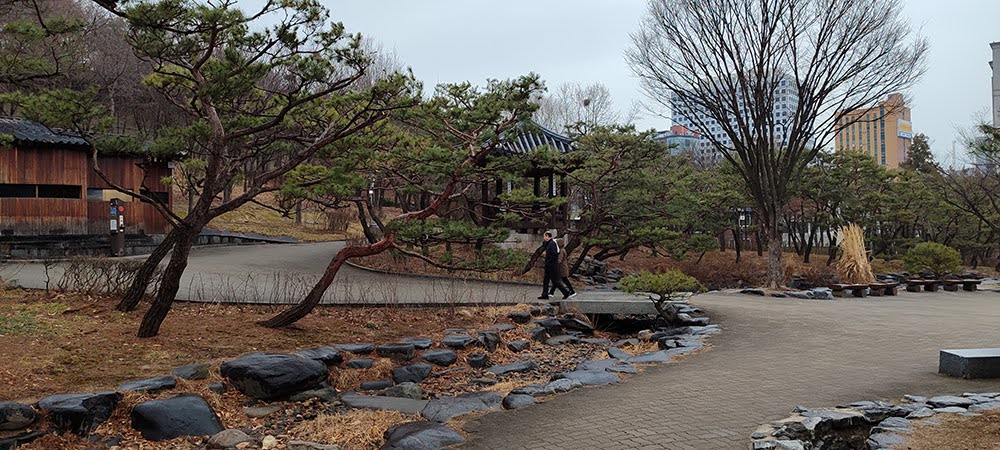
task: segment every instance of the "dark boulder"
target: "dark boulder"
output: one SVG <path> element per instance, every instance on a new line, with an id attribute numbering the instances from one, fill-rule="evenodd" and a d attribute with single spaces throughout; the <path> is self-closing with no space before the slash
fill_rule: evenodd
<path id="1" fill-rule="evenodd" d="M 5 431 L 19 430 L 28 427 L 37 419 L 38 415 L 34 409 L 29 405 L 13 402 L 0 402 L 0 430 Z"/>
<path id="2" fill-rule="evenodd" d="M 428 338 L 418 337 L 413 337 L 411 338 L 404 338 L 399 341 L 402 343 L 409 344 L 413 345 L 415 349 L 422 350 L 430 348 L 433 344 L 433 340 Z"/>
<path id="3" fill-rule="evenodd" d="M 503 398 L 502 405 L 504 409 L 511 410 L 519 409 L 536 403 L 536 401 L 534 397 L 530 395 L 520 394 L 510 394 Z"/>
<path id="4" fill-rule="evenodd" d="M 605 370 L 594 370 L 592 371 L 578 370 L 576 371 L 564 373 L 557 375 L 557 378 L 564 378 L 577 381 L 585 386 L 594 386 L 612 384 L 618 383 L 621 380 L 615 375 Z"/>
<path id="5" fill-rule="evenodd" d="M 207 386 L 207 390 L 216 394 L 221 395 L 226 393 L 227 389 L 224 383 L 220 382 L 216 382 L 211 384 Z"/>
<path id="6" fill-rule="evenodd" d="M 176 368 L 171 372 L 175 377 L 190 381 L 207 379 L 209 374 L 210 364 L 198 363 L 196 364 L 190 364 Z"/>
<path id="7" fill-rule="evenodd" d="M 570 316 L 558 319 L 562 327 L 568 330 L 578 331 L 585 334 L 592 334 L 595 328 L 590 324 L 586 322 L 575 317 Z"/>
<path id="8" fill-rule="evenodd" d="M 220 372 L 234 386 L 241 392 L 256 399 L 269 400 L 283 398 L 295 393 L 315 388 L 327 379 L 328 371 L 326 365 L 314 360 L 286 354 L 258 354 L 245 355 L 221 365 Z"/>
<path id="9" fill-rule="evenodd" d="M 548 330 L 543 327 L 537 327 L 527 331 L 533 340 L 538 341 L 545 341 L 548 337 Z"/>
<path id="10" fill-rule="evenodd" d="M 580 342 L 580 339 L 577 337 L 569 335 L 560 335 L 549 338 L 545 342 L 546 344 L 552 346 L 572 344 L 576 344 Z"/>
<path id="11" fill-rule="evenodd" d="M 512 322 L 520 324 L 526 324 L 530 322 L 532 315 L 527 312 L 510 312 L 507 316 Z"/>
<path id="12" fill-rule="evenodd" d="M 502 396 L 499 392 L 487 391 L 482 392 L 475 392 L 463 394 L 455 397 L 441 397 L 430 401 L 421 414 L 426 418 L 433 421 L 444 423 L 449 421 L 454 417 L 475 411 L 482 411 L 500 409 Z"/>
<path id="13" fill-rule="evenodd" d="M 478 333 L 477 340 L 481 346 L 489 352 L 494 352 L 497 348 L 501 341 L 499 334 L 497 332 L 489 331 L 482 331 Z"/>
<path id="14" fill-rule="evenodd" d="M 424 391 L 418 384 L 411 382 L 404 382 L 397 385 L 386 388 L 383 392 L 382 395 L 389 397 L 406 398 L 418 400 L 423 399 Z"/>
<path id="15" fill-rule="evenodd" d="M 390 427 L 385 433 L 385 444 L 380 448 L 386 450 L 435 450 L 450 445 L 464 442 L 464 438 L 454 430 L 441 424 L 429 421 L 422 421 L 418 422 L 410 422 Z"/>
<path id="16" fill-rule="evenodd" d="M 354 369 L 367 369 L 373 367 L 374 360 L 367 358 L 358 358 L 349 360 L 346 364 L 346 367 Z"/>
<path id="17" fill-rule="evenodd" d="M 60 430 L 69 431 L 82 435 L 87 434 L 109 418 L 122 398 L 122 394 L 115 392 L 102 392 L 93 394 L 62 394 L 45 397 L 38 402 L 38 408 L 47 413 L 49 419 Z"/>
<path id="18" fill-rule="evenodd" d="M 413 344 L 403 343 L 391 343 L 389 344 L 384 344 L 377 346 L 377 354 L 381 356 L 390 358 L 396 361 L 407 361 L 411 359 L 415 356 L 415 347 Z"/>
<path id="19" fill-rule="evenodd" d="M 508 324 L 496 324 L 494 327 L 497 331 L 502 332 L 508 331 L 516 329 L 516 326 Z"/>
<path id="20" fill-rule="evenodd" d="M 131 381 L 120 385 L 117 388 L 118 391 L 130 391 L 154 393 L 176 387 L 176 379 L 172 376 L 162 376 L 148 379 Z"/>
<path id="21" fill-rule="evenodd" d="M 520 340 L 515 340 L 517 341 L 512 341 L 507 344 L 508 349 L 514 352 L 520 352 L 530 348 L 530 341 Z"/>
<path id="22" fill-rule="evenodd" d="M 554 317 L 545 317 L 547 318 L 539 319 L 535 320 L 534 322 L 546 330 L 549 334 L 554 335 L 559 335 L 564 334 L 564 330 L 561 322 L 558 318 Z"/>
<path id="23" fill-rule="evenodd" d="M 421 354 L 420 358 L 430 363 L 440 366 L 449 366 L 455 363 L 458 357 L 455 351 L 448 349 L 442 349 L 438 350 L 434 350 L 425 352 Z"/>
<path id="24" fill-rule="evenodd" d="M 289 400 L 295 402 L 304 402 L 313 399 L 317 399 L 329 403 L 334 402 L 338 397 L 338 393 L 336 389 L 332 388 L 324 388 L 305 391 L 295 394 L 289 397 Z"/>
<path id="25" fill-rule="evenodd" d="M 141 433 L 145 439 L 156 441 L 167 440 L 182 436 L 211 436 L 221 432 L 223 428 L 217 415 L 203 398 L 194 394 L 182 394 L 172 398 L 144 402 L 135 406 L 131 413 L 132 427 Z"/>
<path id="26" fill-rule="evenodd" d="M 465 349 L 477 342 L 478 341 L 467 334 L 453 334 L 445 337 L 441 342 L 443 346 L 455 349 Z"/>
<path id="27" fill-rule="evenodd" d="M 613 358 L 624 360 L 632 357 L 632 355 L 619 348 L 615 347 L 610 347 L 607 351 L 608 355 Z"/>
<path id="28" fill-rule="evenodd" d="M 392 369 L 392 377 L 395 383 L 411 382 L 418 383 L 428 377 L 433 369 L 432 365 L 424 363 L 417 363 L 415 364 L 398 367 Z"/>
<path id="29" fill-rule="evenodd" d="M 336 344 L 332 346 L 341 351 L 350 353 L 358 355 L 366 355 L 371 353 L 375 351 L 374 345 L 370 343 L 350 343 L 346 344 Z"/>
<path id="30" fill-rule="evenodd" d="M 470 354 L 466 357 L 466 361 L 470 367 L 475 368 L 481 368 L 486 367 L 489 363 L 489 357 L 487 354 L 479 353 Z"/>
<path id="31" fill-rule="evenodd" d="M 344 358 L 336 348 L 329 346 L 322 346 L 313 348 L 302 350 L 295 353 L 297 356 L 321 362 L 328 366 L 334 366 L 343 362 Z"/>
<path id="32" fill-rule="evenodd" d="M 495 366 L 488 368 L 486 372 L 496 375 L 503 375 L 508 373 L 521 372 L 527 372 L 537 367 L 537 363 L 532 360 L 524 360 L 508 364 Z"/>

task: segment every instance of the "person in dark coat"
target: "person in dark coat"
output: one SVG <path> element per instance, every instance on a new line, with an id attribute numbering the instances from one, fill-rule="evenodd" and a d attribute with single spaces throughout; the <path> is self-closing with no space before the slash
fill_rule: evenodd
<path id="1" fill-rule="evenodd" d="M 568 253 L 564 249 L 567 238 L 563 238 L 563 245 L 559 247 L 557 240 L 553 238 L 553 241 L 556 241 L 559 249 L 559 255 L 558 259 L 559 263 L 559 274 L 562 284 L 566 287 L 569 292 L 569 298 L 576 296 L 575 290 L 572 286 L 569 279 L 570 271 L 570 266 L 568 257 Z M 554 295 L 556 289 L 553 285 L 549 291 L 549 295 Z"/>
<path id="2" fill-rule="evenodd" d="M 543 245 L 545 249 L 543 288 L 542 295 L 537 298 L 543 300 L 549 299 L 549 289 L 550 283 L 563 294 L 563 299 L 569 298 L 569 292 L 562 284 L 560 280 L 559 261 L 559 248 L 553 240 L 551 232 L 545 232 L 543 236 Z"/>

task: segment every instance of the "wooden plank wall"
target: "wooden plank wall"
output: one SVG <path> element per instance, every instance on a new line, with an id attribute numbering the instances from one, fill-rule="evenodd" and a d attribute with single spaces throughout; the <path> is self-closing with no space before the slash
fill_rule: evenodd
<path id="1" fill-rule="evenodd" d="M 81 199 L 0 198 L 0 235 L 68 235 L 105 234 L 109 232 L 110 211 L 108 201 L 86 201 L 86 189 L 109 189 L 108 185 L 93 172 L 88 153 L 79 149 L 36 149 L 0 148 L 0 184 L 52 184 L 81 186 Z M 155 192 L 168 192 L 172 191 L 161 180 L 172 172 L 165 163 L 157 163 L 147 175 L 137 164 L 139 160 L 133 158 L 99 157 L 98 164 L 113 181 L 131 189 L 138 189 L 145 175 L 146 186 Z M 127 204 L 126 228 L 128 233 L 163 234 L 169 232 L 170 226 L 152 205 L 134 201 Z"/>

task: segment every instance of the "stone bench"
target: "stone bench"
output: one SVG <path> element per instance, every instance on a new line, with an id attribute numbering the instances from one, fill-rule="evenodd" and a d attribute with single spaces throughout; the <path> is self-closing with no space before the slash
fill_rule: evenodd
<path id="1" fill-rule="evenodd" d="M 1000 348 L 979 348 L 977 349 L 954 349 L 940 350 L 939 363 L 939 373 L 967 379 L 984 378 L 1000 378 Z"/>
<path id="2" fill-rule="evenodd" d="M 870 296 L 896 296 L 898 284 L 896 283 L 873 283 L 869 285 L 870 289 Z"/>
<path id="3" fill-rule="evenodd" d="M 960 285 L 964 291 L 974 292 L 977 291 L 978 285 L 982 282 L 981 280 L 967 279 L 948 279 L 942 281 L 943 287 L 946 291 L 950 291 L 954 292 L 957 291 Z"/>
<path id="4" fill-rule="evenodd" d="M 922 287 L 925 292 L 937 292 L 941 284 L 941 282 L 937 280 L 931 280 L 913 279 L 906 281 L 906 290 L 909 292 L 920 292 Z"/>
<path id="5" fill-rule="evenodd" d="M 835 297 L 847 297 L 847 292 L 850 292 L 851 295 L 855 297 L 866 297 L 869 286 L 866 284 L 833 284 L 829 285 L 832 293 Z"/>

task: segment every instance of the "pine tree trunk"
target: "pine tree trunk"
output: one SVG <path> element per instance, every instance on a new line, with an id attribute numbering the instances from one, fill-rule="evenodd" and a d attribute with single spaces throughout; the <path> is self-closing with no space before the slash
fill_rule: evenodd
<path id="1" fill-rule="evenodd" d="M 343 264 L 349 259 L 378 254 L 392 247 L 391 237 L 387 236 L 375 244 L 362 247 L 346 247 L 341 249 L 330 262 L 323 275 L 314 286 L 307 296 L 298 304 L 267 320 L 258 322 L 262 326 L 270 328 L 276 328 L 288 326 L 305 317 L 320 303 L 326 291 L 332 283 Z"/>
<path id="2" fill-rule="evenodd" d="M 160 263 L 173 247 L 176 242 L 177 230 L 173 229 L 147 258 L 137 271 L 130 286 L 116 307 L 117 311 L 128 312 L 134 310 L 139 304 L 146 293 Z"/>
<path id="3" fill-rule="evenodd" d="M 187 265 L 190 252 L 198 232 L 187 231 L 179 233 L 170 260 L 164 272 L 154 303 L 146 313 L 138 331 L 138 337 L 145 338 L 156 336 L 163 321 L 169 312 L 180 285 L 180 280 Z"/>

